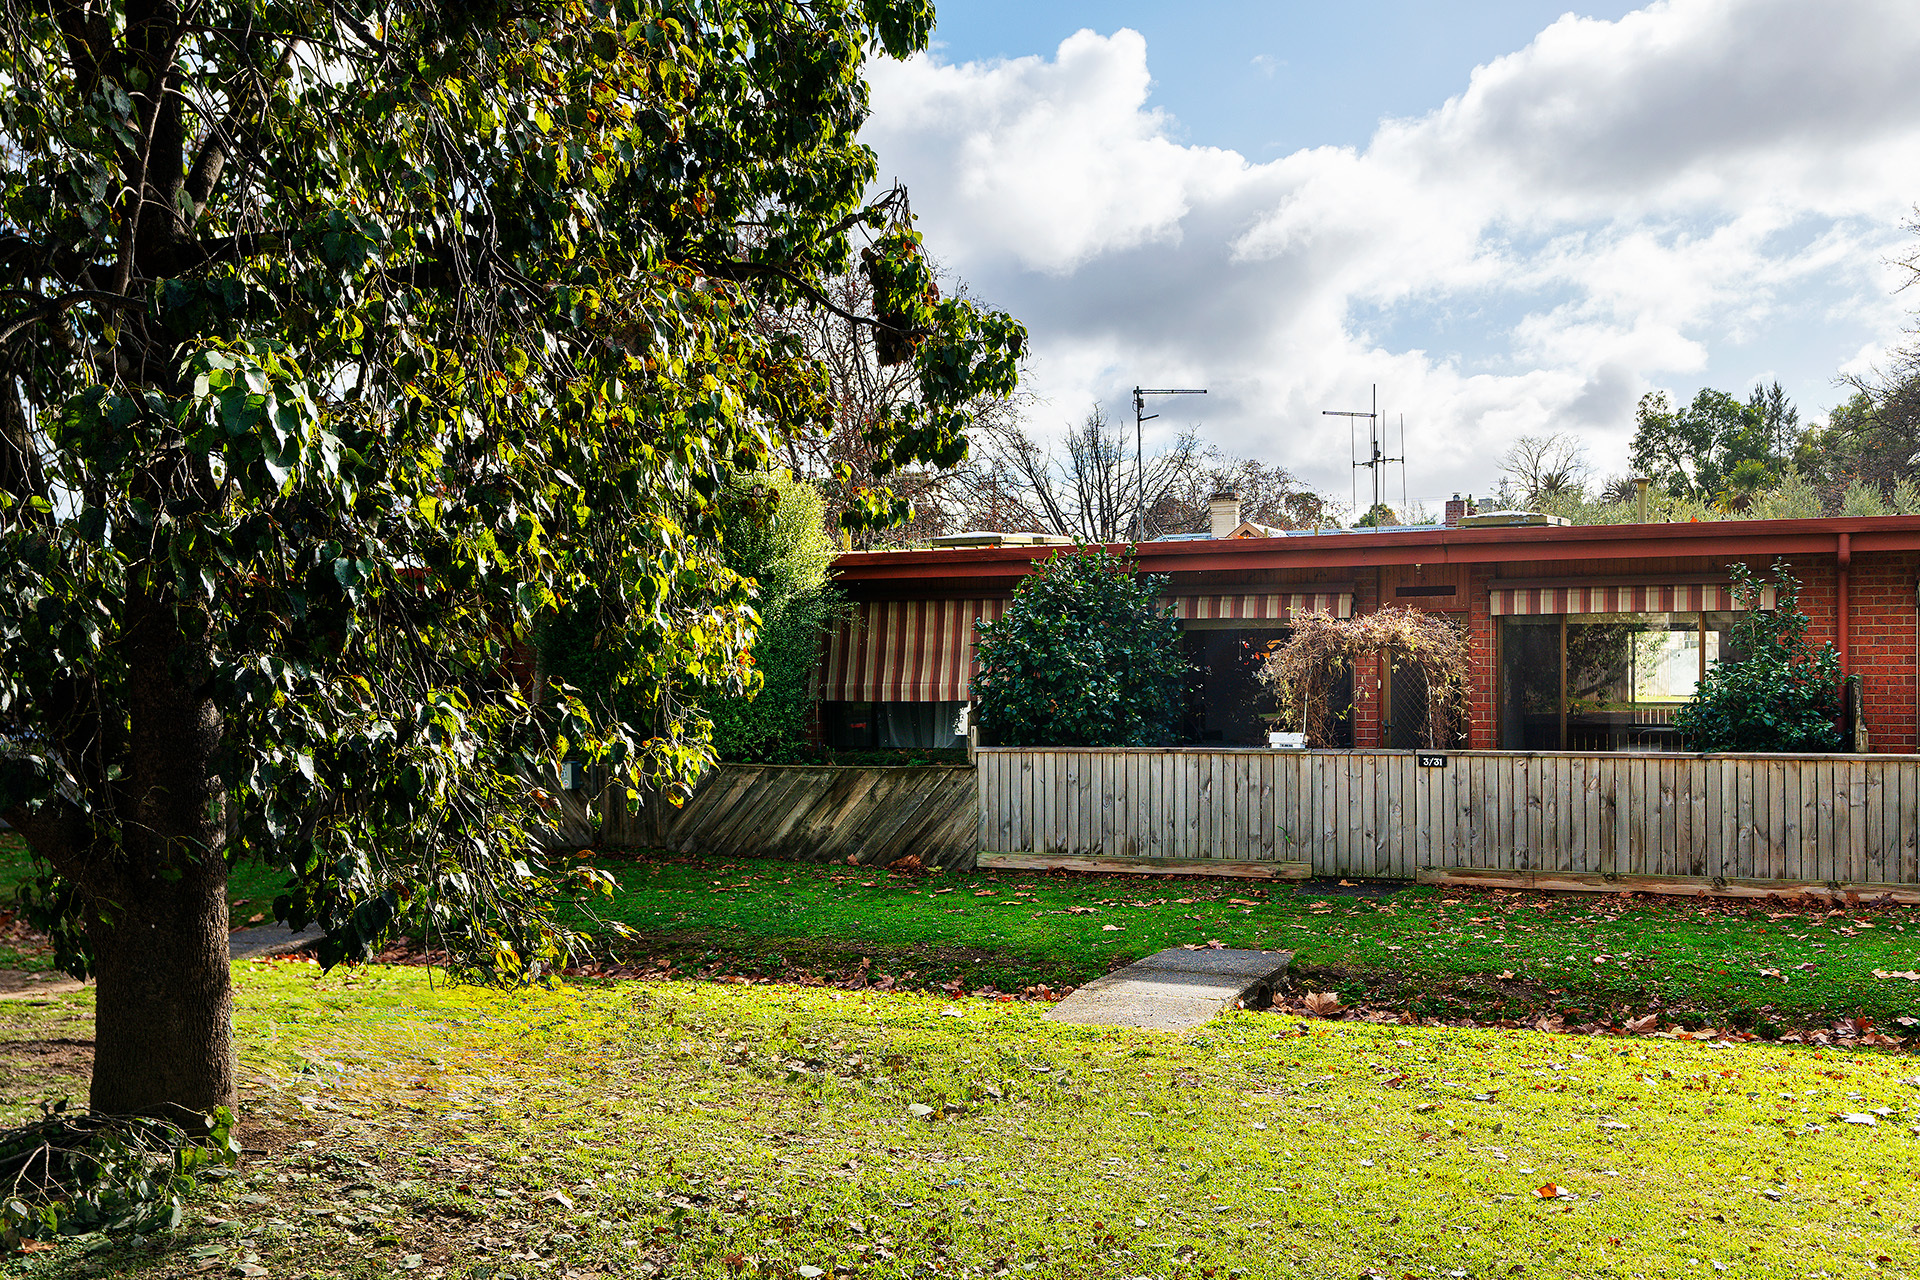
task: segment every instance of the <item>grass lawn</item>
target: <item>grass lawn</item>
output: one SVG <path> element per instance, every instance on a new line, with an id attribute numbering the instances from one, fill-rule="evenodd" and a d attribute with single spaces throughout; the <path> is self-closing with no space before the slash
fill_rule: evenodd
<path id="1" fill-rule="evenodd" d="M 1532 894 L 1408 887 L 1376 899 L 1242 881 L 1017 873 L 913 874 L 771 861 L 715 862 L 661 857 L 600 855 L 622 886 L 616 898 L 593 909 L 640 932 L 627 959 L 685 974 L 823 977 L 925 989 L 956 982 L 969 991 L 1062 990 L 1166 946 L 1207 941 L 1295 951 L 1294 988 L 1336 991 L 1348 1005 L 1408 1011 L 1424 1017 L 1495 1022 L 1559 1014 L 1573 1024 L 1612 1023 L 1653 1012 L 1682 1025 L 1750 1028 L 1768 1035 L 1827 1027 L 1842 1017 L 1865 1019 L 1887 1033 L 1909 1035 L 1920 1015 L 1920 981 L 1874 976 L 1920 971 L 1920 911 L 1908 908 L 1829 908 L 1779 903 L 1712 903 L 1668 898 Z M 233 870 L 229 895 L 235 925 L 269 920 L 285 874 L 247 863 Z M 0 897 L 9 894 L 28 872 L 19 836 L 0 832 Z M 0 935 L 0 968 L 46 968 L 45 954 Z"/>
<path id="2" fill-rule="evenodd" d="M 1920 1171 L 1913 1060 L 1902 1055 L 1329 1022 L 1237 1013 L 1185 1038 L 1047 1024 L 1043 1004 L 766 986 L 636 982 L 578 985 L 518 998 L 430 983 L 423 969 L 374 967 L 322 977 L 309 964 L 241 965 L 235 968 L 250 1155 L 239 1176 L 203 1194 L 182 1230 L 128 1251 L 84 1240 L 3 1264 L 8 1273 L 63 1277 L 306 1276 L 535 1277 L 1065 1277 L 1800 1276 L 1920 1273 L 1920 1216 L 1909 1191 Z M 9 1041 L 73 1032 L 90 1006 L 88 993 L 0 1009 Z M 6 1096 L 18 1111 L 25 1082 L 10 1074 Z"/>
<path id="3" fill-rule="evenodd" d="M 658 964 L 706 974 L 847 974 L 865 961 L 873 978 L 919 987 L 957 980 L 970 990 L 1073 986 L 1167 946 L 1218 939 L 1228 946 L 1294 950 L 1296 987 L 1338 991 L 1345 1001 L 1442 1018 L 1513 1019 L 1558 1012 L 1574 1022 L 1612 1022 L 1655 1011 L 1686 1026 L 1739 1026 L 1768 1034 L 1862 1017 L 1897 1035 L 1920 1009 L 1920 982 L 1873 974 L 1920 971 L 1920 911 L 1904 908 L 1830 909 L 1779 904 L 1725 904 L 1666 898 L 1530 894 L 1410 887 L 1375 900 L 1241 881 L 1017 873 L 923 875 L 792 863 L 636 859 L 605 863 L 622 884 L 617 899 L 596 909 L 643 934 L 638 950 Z"/>

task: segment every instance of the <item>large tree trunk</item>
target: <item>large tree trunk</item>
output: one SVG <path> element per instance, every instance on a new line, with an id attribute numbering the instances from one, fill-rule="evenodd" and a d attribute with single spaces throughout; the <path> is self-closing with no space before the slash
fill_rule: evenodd
<path id="1" fill-rule="evenodd" d="M 204 617 L 137 594 L 128 604 L 129 785 L 122 792 L 119 857 L 112 869 L 82 884 L 96 905 L 89 931 L 97 969 L 96 1044 L 91 1093 L 92 1108 L 107 1113 L 156 1115 L 182 1122 L 236 1101 L 228 935 L 223 788 L 216 772 L 223 722 L 212 699 Z"/>
<path id="2" fill-rule="evenodd" d="M 236 1106 L 225 863 L 217 854 L 173 880 L 149 875 L 113 921 L 97 923 L 89 930 L 95 954 L 97 984 L 95 1046 L 90 1103 L 95 1112 L 154 1115 L 190 1126 L 218 1106 Z"/>

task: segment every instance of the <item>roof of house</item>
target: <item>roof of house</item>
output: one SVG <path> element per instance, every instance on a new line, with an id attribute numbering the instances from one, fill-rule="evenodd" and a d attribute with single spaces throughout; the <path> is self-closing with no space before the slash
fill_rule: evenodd
<path id="1" fill-rule="evenodd" d="M 1139 568 L 1148 573 L 1344 569 L 1403 564 L 1483 564 L 1518 561 L 1803 555 L 1920 550 L 1920 515 L 1756 521 L 1727 521 L 1656 524 L 1469 528 L 1434 526 L 1285 532 L 1275 537 L 1183 538 L 1149 541 L 1136 548 Z M 1057 546 L 978 546 L 974 547 L 850 552 L 835 559 L 835 575 L 842 582 L 879 582 L 918 579 L 1018 578 L 1033 564 L 1063 550 Z"/>

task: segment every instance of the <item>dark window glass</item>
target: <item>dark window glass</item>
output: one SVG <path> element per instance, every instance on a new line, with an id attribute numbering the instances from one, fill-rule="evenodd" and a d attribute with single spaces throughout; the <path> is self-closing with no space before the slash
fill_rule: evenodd
<path id="1" fill-rule="evenodd" d="M 1275 629 L 1185 629 L 1181 635 L 1189 672 L 1181 738 L 1187 743 L 1232 746 L 1266 746 L 1270 722 L 1278 713 L 1278 704 L 1257 676 L 1270 648 L 1284 639 L 1285 632 Z"/>
<path id="2" fill-rule="evenodd" d="M 823 718 L 828 747 L 840 749 L 870 749 L 878 746 L 876 704 L 865 702 L 824 702 L 823 707 Z"/>
<path id="3" fill-rule="evenodd" d="M 1561 619 L 1557 617 L 1510 617 L 1502 620 L 1500 663 L 1500 701 L 1498 721 L 1498 744 L 1504 750 L 1555 750 L 1561 748 Z"/>

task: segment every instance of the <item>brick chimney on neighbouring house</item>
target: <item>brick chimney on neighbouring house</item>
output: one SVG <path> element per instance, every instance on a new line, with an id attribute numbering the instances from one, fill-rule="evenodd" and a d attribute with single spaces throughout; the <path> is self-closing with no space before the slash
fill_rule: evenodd
<path id="1" fill-rule="evenodd" d="M 1463 499 L 1457 492 L 1445 505 L 1445 513 L 1444 524 L 1448 527 L 1456 527 L 1464 516 L 1468 514 L 1471 508 L 1471 499 Z"/>
<path id="2" fill-rule="evenodd" d="M 1241 524 L 1240 501 L 1236 492 L 1229 490 L 1223 490 L 1214 494 L 1209 500 L 1210 536 L 1214 538 L 1227 538 Z"/>

